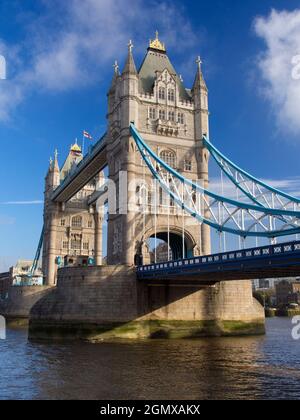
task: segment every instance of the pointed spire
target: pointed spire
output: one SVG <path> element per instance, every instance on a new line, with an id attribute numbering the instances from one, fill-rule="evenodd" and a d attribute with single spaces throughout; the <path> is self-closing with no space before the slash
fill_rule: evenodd
<path id="1" fill-rule="evenodd" d="M 128 54 L 126 63 L 122 74 L 130 74 L 137 75 L 137 72 L 133 56 L 132 52 L 133 46 L 133 44 L 131 40 L 130 39 L 128 46 Z"/>
<path id="2" fill-rule="evenodd" d="M 55 171 L 59 171 L 58 156 L 58 152 L 56 148 L 54 155 L 53 170 Z"/>
<path id="3" fill-rule="evenodd" d="M 117 60 L 116 60 L 113 66 L 114 69 L 114 73 L 115 77 L 120 75 L 119 70 L 119 66 Z"/>
<path id="4" fill-rule="evenodd" d="M 52 156 L 50 156 L 49 161 L 49 165 L 48 172 L 51 172 L 53 169 L 53 161 Z"/>
<path id="5" fill-rule="evenodd" d="M 207 91 L 207 87 L 203 76 L 202 69 L 202 61 L 200 56 L 198 56 L 196 61 L 197 67 L 197 71 L 193 87 L 193 90 L 198 89 L 206 89 Z"/>
<path id="6" fill-rule="evenodd" d="M 110 88 L 108 94 L 114 94 L 116 86 L 117 80 L 118 79 L 120 75 L 119 66 L 117 61 L 116 59 L 113 65 L 114 73 L 114 74 L 112 79 Z"/>

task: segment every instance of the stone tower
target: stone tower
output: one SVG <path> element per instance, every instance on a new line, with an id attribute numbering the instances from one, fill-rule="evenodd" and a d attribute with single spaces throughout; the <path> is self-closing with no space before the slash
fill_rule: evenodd
<path id="1" fill-rule="evenodd" d="M 79 257 L 86 257 L 86 262 L 83 258 L 83 264 L 87 263 L 88 257 L 94 257 L 95 251 L 95 236 L 94 232 L 95 222 L 93 215 L 89 213 L 89 208 L 87 202 L 89 197 L 95 190 L 95 185 L 92 183 L 86 186 L 67 203 L 62 205 L 51 201 L 51 196 L 53 192 L 64 180 L 72 171 L 77 164 L 82 160 L 83 156 L 80 148 L 76 142 L 70 149 L 69 154 L 61 170 L 58 163 L 57 152 L 55 152 L 55 158 L 50 160 L 50 164 L 45 181 L 44 208 L 43 270 L 46 285 L 56 285 L 56 275 L 59 264 L 67 255 L 70 259 Z"/>
<path id="2" fill-rule="evenodd" d="M 200 225 L 188 216 L 183 216 L 161 192 L 149 187 L 152 183 L 150 173 L 144 164 L 129 131 L 129 124 L 133 122 L 149 146 L 167 163 L 188 178 L 201 181 L 204 186 L 208 186 L 208 152 L 203 148 L 202 139 L 204 134 L 209 134 L 208 92 L 201 69 L 201 59 L 197 59 L 197 71 L 192 89 L 185 88 L 181 76 L 177 74 L 167 54 L 165 46 L 159 39 L 157 33 L 155 39 L 150 42 L 146 55 L 138 71 L 132 54 L 133 44 L 129 43 L 126 64 L 121 74 L 116 62 L 114 75 L 108 95 L 108 160 L 109 176 L 116 184 L 118 192 L 120 185 L 129 187 L 125 205 L 118 199 L 119 207 L 117 214 L 110 214 L 108 221 L 108 264 L 133 264 L 136 256 L 143 256 L 144 264 L 151 259 L 147 244 L 150 238 L 156 238 L 169 243 L 174 258 L 210 253 L 210 232 L 208 227 Z M 160 208 L 157 217 L 150 213 L 153 200 L 153 193 L 157 199 L 156 208 Z M 140 197 L 144 197 L 143 206 L 147 208 L 148 215 L 141 212 Z"/>

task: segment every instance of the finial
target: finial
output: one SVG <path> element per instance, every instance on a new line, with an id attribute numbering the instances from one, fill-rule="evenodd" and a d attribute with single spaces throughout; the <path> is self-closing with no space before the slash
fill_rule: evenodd
<path id="1" fill-rule="evenodd" d="M 134 44 L 133 46 L 132 40 L 130 40 L 128 45 L 128 49 L 131 54 Z"/>
<path id="2" fill-rule="evenodd" d="M 179 78 L 182 83 L 184 81 L 182 75 L 180 73 Z"/>
<path id="3" fill-rule="evenodd" d="M 150 39 L 149 46 L 151 48 L 159 51 L 166 52 L 165 44 L 160 41 L 159 38 L 159 33 L 157 30 L 155 34 L 155 39 L 153 40 Z"/>
<path id="4" fill-rule="evenodd" d="M 53 162 L 52 156 L 51 158 L 50 156 L 49 161 L 50 166 L 52 166 Z"/>
<path id="5" fill-rule="evenodd" d="M 196 62 L 197 66 L 198 64 L 199 71 L 201 71 L 201 67 L 202 61 L 200 56 L 198 56 Z"/>
<path id="6" fill-rule="evenodd" d="M 115 74 L 118 74 L 119 72 L 119 66 L 117 60 L 116 60 L 113 66 Z"/>
<path id="7" fill-rule="evenodd" d="M 54 156 L 55 160 L 59 159 L 58 158 L 58 151 L 59 150 L 55 149 Z"/>

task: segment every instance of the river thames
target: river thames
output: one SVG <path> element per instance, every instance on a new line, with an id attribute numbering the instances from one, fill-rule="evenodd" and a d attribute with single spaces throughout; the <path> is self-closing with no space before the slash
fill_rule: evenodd
<path id="1" fill-rule="evenodd" d="M 60 344 L 42 343 L 30 343 L 27 339 L 27 331 L 23 329 L 8 330 L 7 340 L 0 340 L 0 399 L 95 399 L 99 400 L 164 399 L 300 399 L 300 341 L 294 341 L 291 334 L 292 326 L 291 320 L 286 318 L 267 319 L 267 336 L 239 338 L 215 338 L 181 341 L 148 341 L 120 342 L 93 344 L 77 342 Z"/>

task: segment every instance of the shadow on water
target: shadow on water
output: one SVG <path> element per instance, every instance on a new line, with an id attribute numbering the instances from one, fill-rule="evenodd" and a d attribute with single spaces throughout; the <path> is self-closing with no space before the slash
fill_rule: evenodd
<path id="1" fill-rule="evenodd" d="M 0 342 L 0 399 L 169 399 L 243 399 L 300 398 L 300 342 L 294 341 L 291 336 L 291 321 L 287 319 L 273 319 L 267 321 L 267 335 L 263 337 L 221 338 L 175 341 L 160 340 L 154 341 L 137 341 L 107 342 L 99 344 L 78 343 L 54 344 L 28 343 L 26 330 L 9 330 L 7 340 Z"/>

